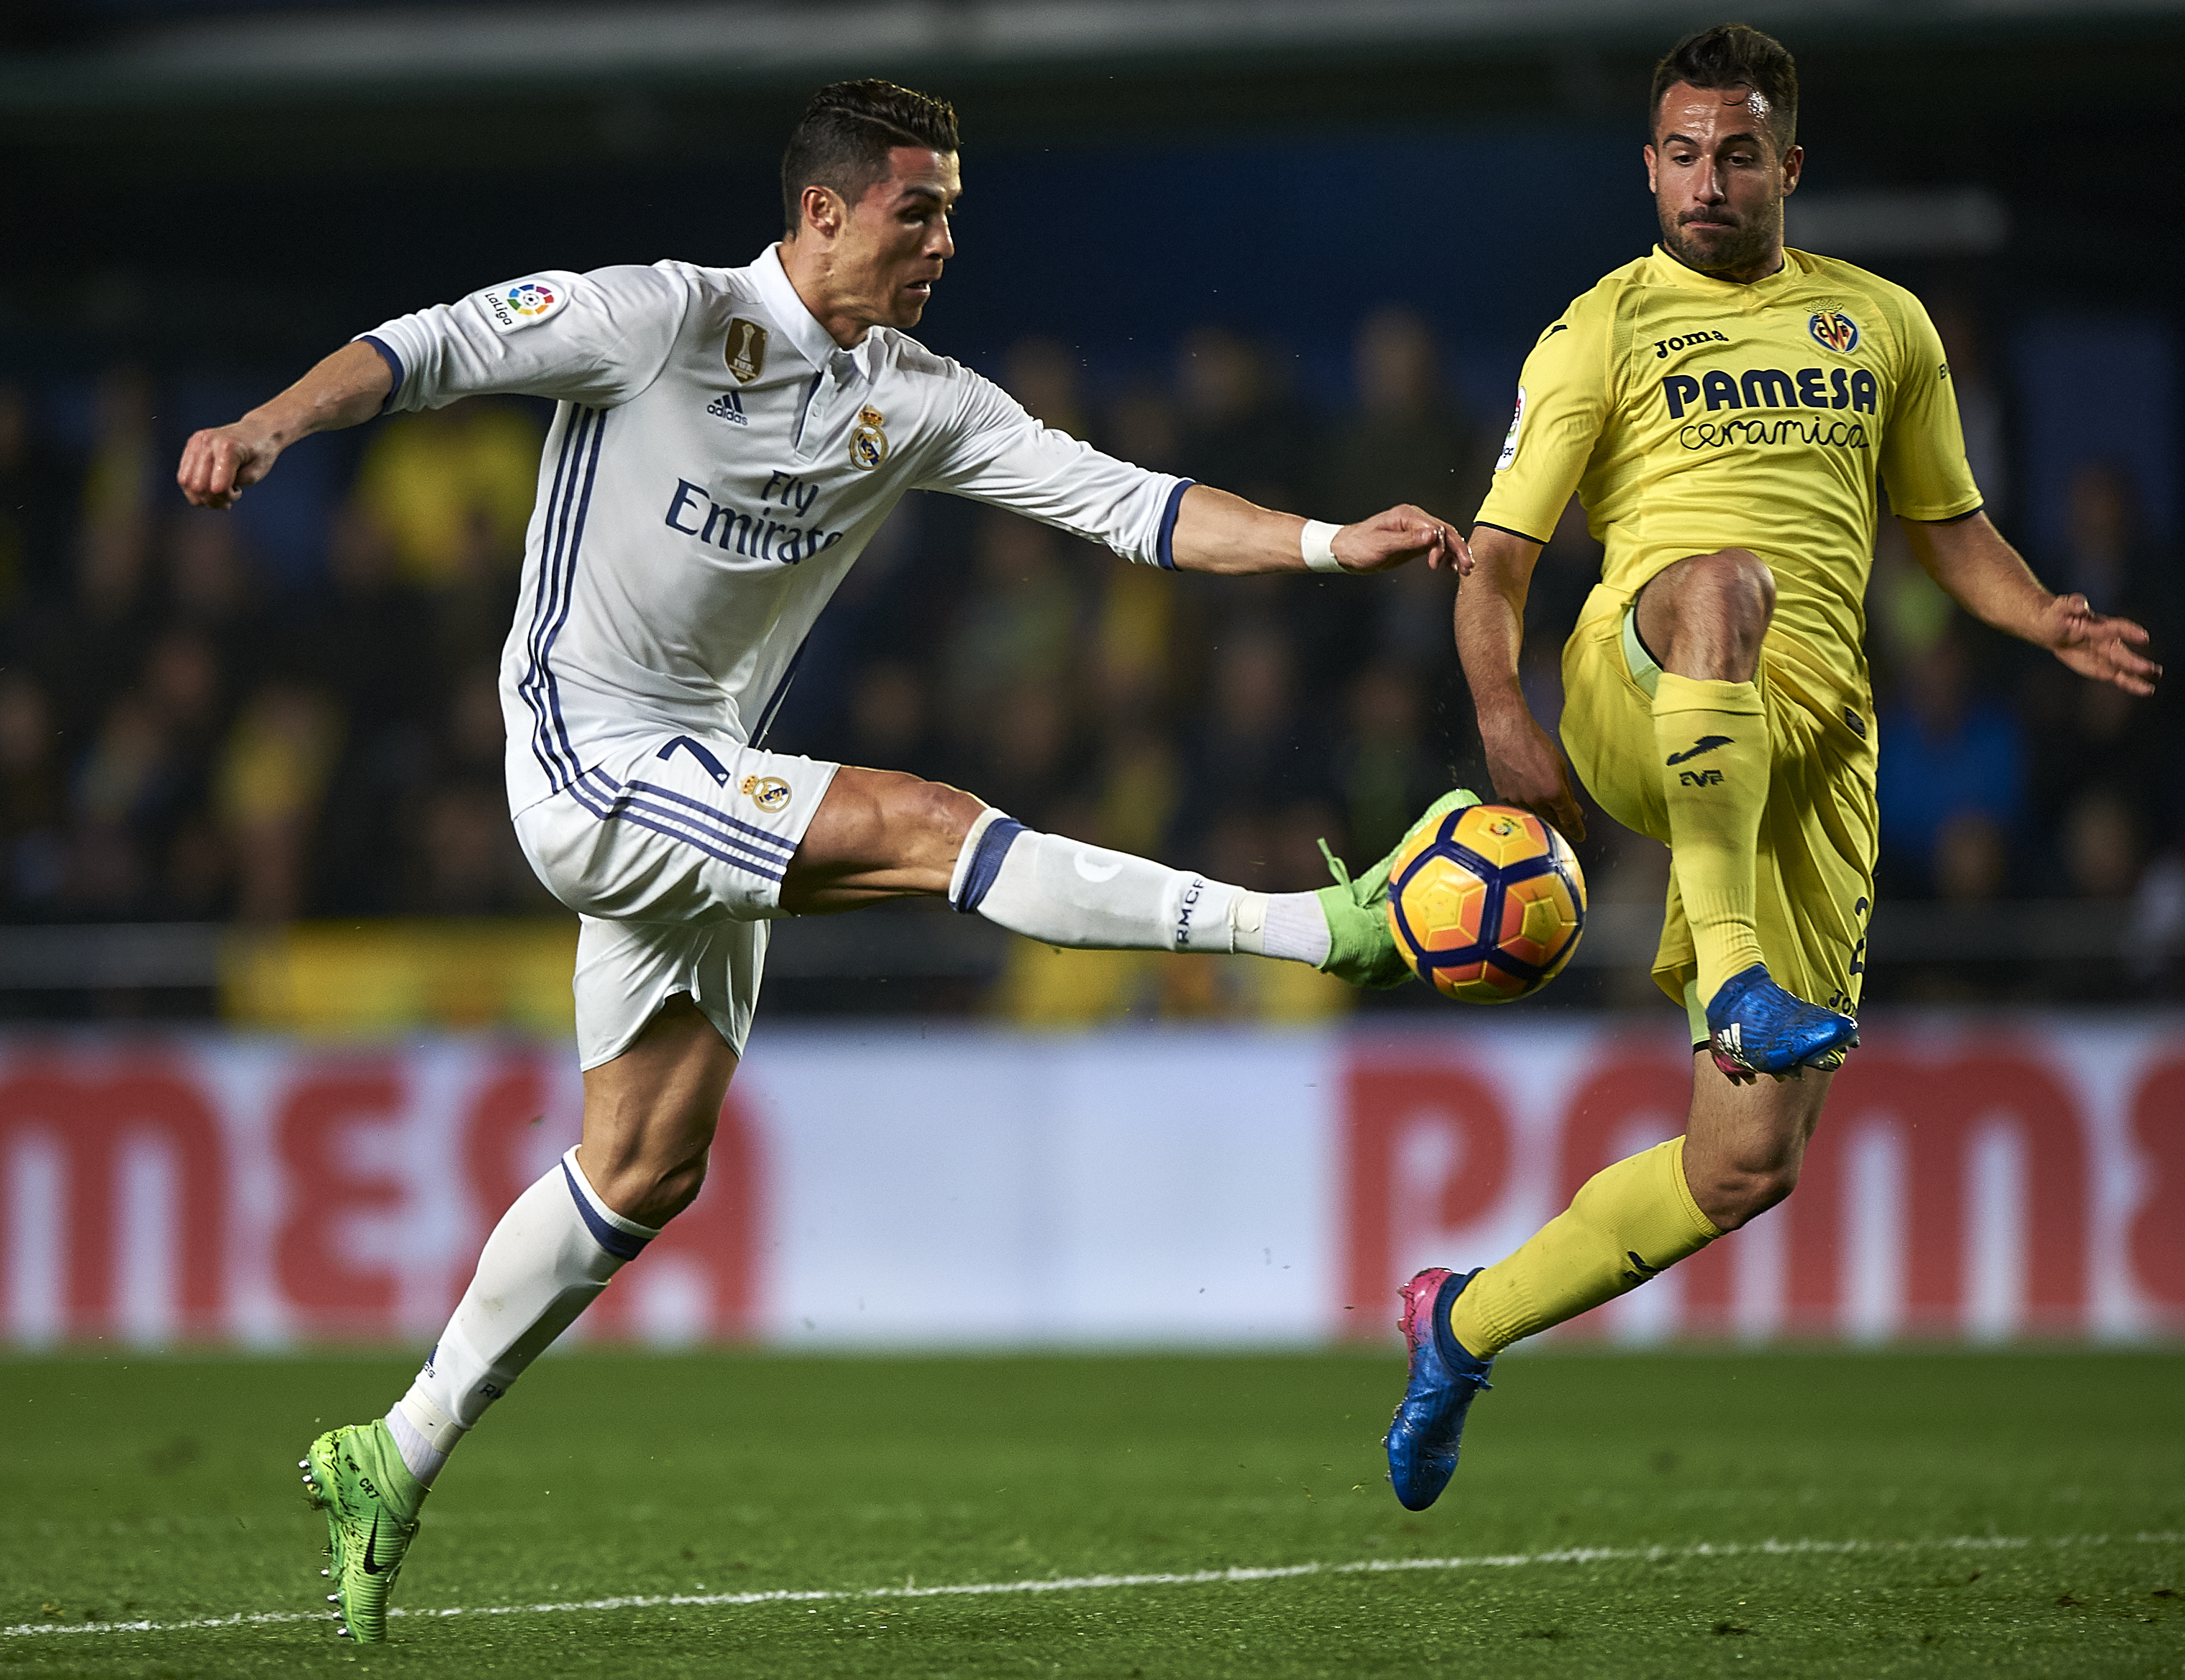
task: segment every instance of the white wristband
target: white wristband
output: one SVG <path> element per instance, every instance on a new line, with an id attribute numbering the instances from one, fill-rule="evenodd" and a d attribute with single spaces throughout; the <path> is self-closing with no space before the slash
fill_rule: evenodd
<path id="1" fill-rule="evenodd" d="M 1333 549 L 1333 539 L 1342 527 L 1330 522 L 1306 520 L 1300 533 L 1300 547 L 1305 565 L 1308 570 L 1321 572 L 1339 572 L 1345 570 L 1338 558 Z"/>

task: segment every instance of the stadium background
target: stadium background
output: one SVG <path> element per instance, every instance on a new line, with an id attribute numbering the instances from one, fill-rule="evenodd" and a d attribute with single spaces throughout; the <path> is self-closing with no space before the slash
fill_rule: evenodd
<path id="1" fill-rule="evenodd" d="M 1641 5 L 981 5 L 411 10 L 108 2 L 12 9 L 0 32 L 9 260 L 0 276 L 0 1337 L 20 1344 L 429 1336 L 496 1212 L 575 1124 L 566 969 L 574 934 L 516 853 L 501 799 L 492 666 L 509 618 L 543 411 L 482 402 L 308 442 L 229 519 L 186 510 L 170 484 L 182 438 L 262 399 L 333 344 L 391 315 L 543 266 L 751 259 L 777 231 L 780 137 L 816 81 L 881 72 L 955 98 L 966 133 L 959 247 L 919 336 L 998 378 L 1040 416 L 1132 458 L 1332 519 L 1407 499 L 1462 521 L 1476 508 L 1524 347 L 1570 295 L 1646 247 L 1652 223 L 1636 156 L 1650 60 L 1698 12 Z M 1360 996 L 1287 966 L 1051 952 L 924 906 L 778 928 L 766 999 L 707 1197 L 588 1321 L 590 1334 L 826 1343 L 1295 1342 L 1387 1334 L 1394 1283 L 1417 1263 L 1501 1253 L 1597 1164 L 1675 1123 L 1680 1021 L 1645 980 L 1667 861 L 1599 817 L 1583 853 L 1596 911 L 1578 964 L 1540 1001 L 1490 1016 L 1453 1013 L 1419 990 Z M 1885 527 L 1869 607 L 1883 747 L 1885 851 L 1862 1052 L 1792 1208 L 1568 1336 L 2167 1336 L 2185 1321 L 2185 823 L 2176 688 L 2146 703 L 2093 689 L 1956 615 Z M 773 744 L 955 780 L 1034 823 L 1280 890 L 1320 884 L 1316 836 L 1369 859 L 1439 788 L 1483 779 L 1439 578 L 1231 582 L 1152 575 L 1002 514 L 914 495 L 823 620 Z M 2047 582 L 2146 621 L 2165 651 L 2180 629 L 2180 222 L 2157 167 L 2185 103 L 2185 16 L 2177 7 L 1780 5 L 1752 13 L 1799 53 L 1810 165 L 1791 237 L 1913 285 L 1942 326 L 1990 508 Z M 1539 710 L 1552 717 L 1554 656 L 1598 556 L 1567 518 L 1536 578 L 1526 650 Z"/>

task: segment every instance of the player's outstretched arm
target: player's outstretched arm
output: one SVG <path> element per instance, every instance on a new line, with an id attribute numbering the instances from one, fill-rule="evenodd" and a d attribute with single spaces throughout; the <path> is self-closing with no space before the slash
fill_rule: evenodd
<path id="1" fill-rule="evenodd" d="M 1983 512 L 1959 520 L 1939 524 L 1905 518 L 1900 520 L 1919 562 L 1946 592 L 1981 621 L 2054 653 L 2060 661 L 2082 675 L 2113 684 L 2134 695 L 2151 695 L 2163 668 L 2142 653 L 2149 640 L 2149 632 L 2131 620 L 2095 614 L 2083 594 L 2056 595 L 2040 584 L 2015 550 L 2002 538 Z"/>
<path id="2" fill-rule="evenodd" d="M 1306 522 L 1299 516 L 1270 511 L 1213 487 L 1194 484 L 1184 494 L 1171 538 L 1171 552 L 1179 569 L 1240 574 L 1307 569 L 1300 543 Z M 1414 506 L 1403 505 L 1335 530 L 1332 544 L 1341 570 L 1359 573 L 1390 570 L 1423 556 L 1430 567 L 1447 564 L 1464 575 L 1471 570 L 1470 551 L 1457 533 L 1445 522 Z"/>
<path id="3" fill-rule="evenodd" d="M 229 425 L 198 432 L 187 442 L 176 477 L 184 495 L 193 505 L 223 510 L 231 507 L 246 488 L 264 479 L 284 449 L 310 433 L 356 425 L 378 414 L 394 383 L 387 362 L 368 343 L 351 343 L 322 360 L 288 390 Z"/>
<path id="4" fill-rule="evenodd" d="M 1492 527 L 1476 527 L 1470 544 L 1471 566 L 1458 591 L 1455 611 L 1456 640 L 1474 704 L 1491 780 L 1498 799 L 1534 812 L 1574 842 L 1584 839 L 1585 827 L 1563 753 L 1529 712 L 1518 678 L 1525 600 L 1541 545 Z"/>

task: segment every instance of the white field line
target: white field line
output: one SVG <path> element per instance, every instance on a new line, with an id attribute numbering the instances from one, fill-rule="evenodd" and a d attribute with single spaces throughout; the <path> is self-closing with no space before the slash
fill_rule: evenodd
<path id="1" fill-rule="evenodd" d="M 391 1608 L 388 1616 L 425 1620 L 469 1616 L 534 1616 L 666 1607 L 731 1607 L 780 1604 L 847 1603 L 1256 1582 L 1294 1578 L 1638 1561 L 1655 1562 L 1758 1556 L 1878 1554 L 1939 1550 L 2058 1549 L 2120 1544 L 2171 1545 L 2185 1543 L 2185 1533 L 2143 1532 L 2124 1536 L 2087 1535 L 2037 1538 L 1992 1535 L 1908 1540 L 1782 1540 L 1634 1548 L 1579 1547 L 1536 1552 L 1439 1558 L 1386 1559 L 1177 1572 L 1098 1575 L 929 1586 L 613 1596 L 587 1600 L 435 1609 Z M 172 1621 L 135 1621 L 74 1624 L 33 1623 L 0 1627 L 0 1637 L 135 1633 L 176 1633 L 332 1620 L 331 1610 L 308 1611 L 268 1611 Z"/>

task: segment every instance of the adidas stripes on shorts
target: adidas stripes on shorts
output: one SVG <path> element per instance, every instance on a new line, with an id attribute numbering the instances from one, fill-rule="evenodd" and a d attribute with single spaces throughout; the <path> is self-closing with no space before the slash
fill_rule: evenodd
<path id="1" fill-rule="evenodd" d="M 756 1006 L 767 941 L 766 919 L 779 914 L 780 880 L 840 766 L 831 762 L 768 752 L 719 735 L 634 737 L 563 789 L 516 814 L 514 825 L 526 856 L 544 885 L 581 918 L 574 985 L 579 1063 L 587 1070 L 623 1053 L 670 996 L 686 993 L 740 1056 Z"/>

